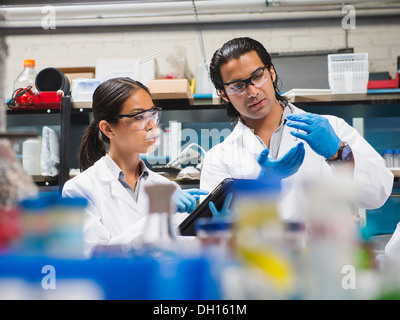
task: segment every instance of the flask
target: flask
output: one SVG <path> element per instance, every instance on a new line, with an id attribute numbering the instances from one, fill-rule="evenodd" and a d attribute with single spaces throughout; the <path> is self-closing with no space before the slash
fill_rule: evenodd
<path id="1" fill-rule="evenodd" d="M 175 185 L 171 184 L 156 184 L 154 185 L 145 186 L 145 190 L 148 195 L 149 201 L 149 210 L 147 219 L 142 237 L 142 246 L 146 249 L 165 250 L 169 251 L 173 249 L 173 245 L 175 240 L 175 235 L 171 225 L 172 201 L 171 203 L 172 196 L 176 189 Z"/>
<path id="2" fill-rule="evenodd" d="M 24 68 L 23 70 L 16 79 L 13 84 L 13 90 L 24 89 L 28 87 L 31 87 L 32 92 L 36 89 L 35 84 L 36 73 L 35 66 L 35 60 L 33 59 L 25 59 L 23 63 Z"/>

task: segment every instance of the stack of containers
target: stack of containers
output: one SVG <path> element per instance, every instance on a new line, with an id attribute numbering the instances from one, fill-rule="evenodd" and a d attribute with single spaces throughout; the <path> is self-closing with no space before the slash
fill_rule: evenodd
<path id="1" fill-rule="evenodd" d="M 367 93 L 367 88 L 369 76 L 368 65 L 368 53 L 353 53 L 351 54 L 332 54 L 328 55 L 328 68 L 329 84 L 332 94 L 362 93 Z"/>

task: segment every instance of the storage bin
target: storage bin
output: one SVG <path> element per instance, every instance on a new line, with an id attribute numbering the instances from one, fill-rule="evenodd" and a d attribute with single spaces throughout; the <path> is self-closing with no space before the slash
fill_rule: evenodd
<path id="1" fill-rule="evenodd" d="M 353 53 L 351 54 L 332 54 L 328 55 L 328 70 L 329 84 L 332 94 L 359 93 L 366 93 L 369 78 L 368 63 L 368 53 Z"/>
<path id="2" fill-rule="evenodd" d="M 102 80 L 96 79 L 86 79 L 81 78 L 77 79 L 72 80 L 72 88 L 71 92 L 72 100 L 75 101 L 92 101 L 92 97 L 95 90 L 100 84 Z"/>

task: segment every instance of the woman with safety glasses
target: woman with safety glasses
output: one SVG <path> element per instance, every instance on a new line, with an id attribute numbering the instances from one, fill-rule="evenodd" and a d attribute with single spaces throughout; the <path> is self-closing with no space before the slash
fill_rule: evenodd
<path id="1" fill-rule="evenodd" d="M 156 140 L 156 131 L 161 115 L 161 109 L 154 106 L 148 89 L 142 84 L 129 78 L 114 78 L 101 83 L 93 94 L 92 110 L 94 119 L 85 132 L 80 145 L 79 162 L 81 173 L 64 184 L 63 191 L 63 197 L 83 197 L 90 200 L 85 212 L 84 226 L 85 254 L 89 255 L 94 247 L 98 245 L 126 244 L 135 240 L 142 232 L 148 208 L 148 198 L 144 189 L 146 185 L 159 184 L 174 184 L 177 189 L 173 197 L 173 202 L 178 213 L 173 215 L 172 223 L 177 225 L 188 215 L 183 212 L 192 212 L 196 205 L 199 195 L 208 193 L 199 189 L 181 190 L 177 184 L 160 175 L 149 170 L 138 155 L 153 151 Z"/>

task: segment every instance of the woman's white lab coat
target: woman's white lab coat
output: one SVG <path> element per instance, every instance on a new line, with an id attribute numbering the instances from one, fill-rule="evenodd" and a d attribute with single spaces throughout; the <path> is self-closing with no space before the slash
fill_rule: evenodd
<path id="1" fill-rule="evenodd" d="M 116 177 L 112 173 L 105 161 L 104 156 L 93 165 L 93 166 L 66 182 L 63 188 L 63 197 L 85 197 L 88 201 L 88 205 L 85 211 L 83 227 L 83 231 L 85 246 L 85 254 L 90 255 L 92 249 L 97 245 L 129 244 L 137 240 L 142 233 L 149 207 L 148 202 L 148 197 L 144 189 L 145 185 L 160 184 L 174 184 L 178 188 L 180 187 L 175 183 L 162 176 L 147 169 L 149 173 L 148 178 L 141 181 L 139 193 L 140 195 L 136 202 L 133 198 Z M 173 226 L 177 225 L 187 217 L 186 213 L 173 214 Z"/>
<path id="2" fill-rule="evenodd" d="M 208 151 L 205 157 L 202 169 L 200 188 L 211 191 L 225 178 L 230 177 L 241 179 L 256 179 L 261 169 L 256 159 L 265 147 L 256 135 L 249 128 L 239 121 L 232 132 L 225 140 Z M 355 198 L 355 205 L 360 208 L 373 209 L 383 205 L 392 191 L 393 175 L 385 166 L 383 159 L 365 139 L 352 127 L 343 120 L 337 117 L 328 115 L 329 122 L 340 139 L 347 142 L 352 148 L 355 163 L 354 174 Z M 302 221 L 304 213 L 299 210 L 300 192 L 303 187 L 302 182 L 308 178 L 333 176 L 332 167 L 328 165 L 323 157 L 317 154 L 304 141 L 305 151 L 306 151 L 304 161 L 298 172 L 282 181 L 283 198 L 280 204 L 280 213 L 283 219 L 291 221 Z M 284 126 L 282 137 L 278 154 L 278 158 L 284 155 L 291 148 L 301 141 L 290 134 L 291 128 Z M 290 104 L 294 113 L 300 113 L 304 111 Z"/>

